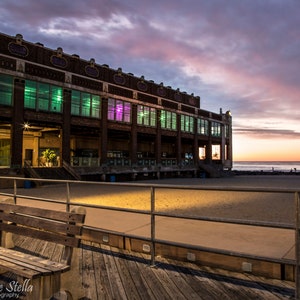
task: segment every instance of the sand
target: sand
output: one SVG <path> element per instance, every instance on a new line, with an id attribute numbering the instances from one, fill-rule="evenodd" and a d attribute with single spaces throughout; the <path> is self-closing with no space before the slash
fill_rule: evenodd
<path id="1" fill-rule="evenodd" d="M 295 219 L 295 213 L 294 194 L 270 193 L 254 192 L 256 193 L 244 192 L 207 191 L 176 189 L 165 189 L 155 188 L 155 207 L 157 211 L 167 212 L 173 214 L 188 215 L 210 217 L 216 217 L 273 222 L 293 224 Z M 71 201 L 107 206 L 145 210 L 150 210 L 150 187 L 131 187 L 119 186 L 114 183 L 104 185 L 82 184 L 71 184 L 70 190 L 71 194 Z M 183 185 L 199 187 L 211 186 L 216 187 L 222 187 L 287 188 L 300 188 L 300 176 L 284 175 L 278 175 L 264 176 L 258 175 L 256 176 L 238 176 L 226 178 L 182 178 L 133 182 L 140 184 L 169 184 L 177 187 Z M 66 184 L 51 185 L 53 184 L 36 188 L 24 189 L 22 188 L 18 189 L 18 194 L 36 197 L 41 197 L 65 201 L 66 197 Z M 5 190 L 2 192 L 9 192 L 9 190 Z"/>

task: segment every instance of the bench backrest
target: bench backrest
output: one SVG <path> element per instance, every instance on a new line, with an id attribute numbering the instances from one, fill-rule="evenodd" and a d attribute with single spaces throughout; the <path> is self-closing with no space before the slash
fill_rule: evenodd
<path id="1" fill-rule="evenodd" d="M 80 211 L 80 209 L 75 210 L 75 212 L 66 212 L 40 208 L 30 207 L 5 203 L 0 203 L 0 230 L 39 239 L 64 245 L 70 247 L 79 247 L 81 239 L 82 228 L 85 218 L 85 214 L 84 210 Z"/>

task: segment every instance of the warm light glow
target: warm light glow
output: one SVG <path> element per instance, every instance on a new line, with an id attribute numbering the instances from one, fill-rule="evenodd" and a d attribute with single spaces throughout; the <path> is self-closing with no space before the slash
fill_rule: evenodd
<path id="1" fill-rule="evenodd" d="M 27 131 L 25 130 L 29 130 L 30 126 L 31 125 L 27 122 L 23 122 L 25 123 L 22 125 L 24 130 Z"/>
<path id="2" fill-rule="evenodd" d="M 254 138 L 244 135 L 237 135 L 233 137 L 233 160 L 236 161 L 300 161 L 300 139 L 264 139 Z"/>

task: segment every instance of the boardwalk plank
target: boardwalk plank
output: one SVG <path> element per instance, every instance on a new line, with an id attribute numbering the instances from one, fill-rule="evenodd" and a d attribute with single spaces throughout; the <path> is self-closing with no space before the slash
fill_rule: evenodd
<path id="1" fill-rule="evenodd" d="M 220 269 L 208 267 L 201 267 L 205 270 L 211 274 L 217 274 L 224 277 L 229 278 L 233 278 L 231 285 L 236 288 L 240 287 L 239 291 L 244 293 L 244 297 L 247 299 L 285 299 L 287 296 L 289 299 L 294 296 L 294 292 L 293 283 L 290 284 L 288 289 L 286 286 L 289 283 L 280 280 L 272 279 L 268 279 L 261 277 L 255 276 L 249 273 L 242 273 L 232 272 Z"/>
<path id="2" fill-rule="evenodd" d="M 154 273 L 155 272 L 155 268 L 151 267 L 150 264 L 146 265 L 144 265 L 144 257 L 139 253 L 135 253 L 135 257 L 136 255 L 141 261 L 142 259 L 142 263 L 136 261 L 137 271 L 140 272 L 145 279 L 149 288 L 149 295 L 153 294 L 153 298 L 150 299 L 166 300 L 170 300 L 170 296 L 167 292 L 165 288 L 165 286 L 163 286 L 161 282 Z"/>
<path id="3" fill-rule="evenodd" d="M 196 270 L 189 267 L 188 271 L 191 276 L 189 278 L 189 282 L 192 281 L 192 285 L 196 288 L 198 286 L 197 291 L 198 289 L 198 295 L 199 299 L 210 300 L 228 299 L 229 300 L 230 298 L 222 289 L 220 290 L 219 286 L 212 280 L 206 277 L 206 275 L 202 273 L 201 269 Z M 184 265 L 185 267 L 185 263 L 181 262 L 178 262 L 180 266 L 180 263 Z M 172 263 L 171 259 L 168 263 Z M 160 259 L 164 261 L 163 257 Z"/>
<path id="4" fill-rule="evenodd" d="M 190 265 L 186 264 L 186 266 L 190 266 L 190 271 L 195 274 L 201 274 L 200 276 L 196 276 L 201 282 L 205 282 L 205 285 L 211 286 L 210 292 L 213 292 L 212 300 L 213 299 L 219 300 L 222 294 L 222 299 L 259 299 L 256 294 L 252 295 L 254 298 L 249 298 L 249 294 L 245 293 L 241 288 L 241 287 L 237 280 L 234 284 L 234 280 L 229 276 L 224 276 L 223 274 L 219 274 L 207 271 L 206 267 L 202 266 L 200 267 L 194 264 Z"/>
<path id="5" fill-rule="evenodd" d="M 101 249 L 107 250 L 108 254 L 103 256 L 106 266 L 106 270 L 108 274 L 109 281 L 110 287 L 110 295 L 111 293 L 113 299 L 127 299 L 126 292 L 121 279 L 117 268 L 111 251 L 109 246 L 103 245 L 101 245 Z"/>
<path id="6" fill-rule="evenodd" d="M 83 276 L 82 279 L 82 283 L 87 298 L 92 299 L 97 299 L 97 297 L 95 285 L 95 267 L 92 258 L 91 251 L 84 249 L 82 251 L 82 272 Z"/>
<path id="7" fill-rule="evenodd" d="M 152 268 L 154 268 L 154 273 L 158 279 L 159 280 L 160 280 L 162 284 L 165 288 L 170 297 L 170 299 L 186 299 L 184 294 L 182 292 L 177 286 L 171 279 L 168 274 L 164 270 L 157 266 Z M 145 257 L 144 255 L 143 253 L 143 257 Z"/>
<path id="8" fill-rule="evenodd" d="M 186 299 L 223 300 L 250 300 L 254 299 L 275 300 L 294 299 L 295 284 L 291 282 L 265 278 L 246 273 L 232 272 L 198 265 L 191 262 L 183 262 L 162 258 L 157 258 L 157 267 L 150 266 L 149 255 L 141 253 L 134 253 L 127 250 L 114 248 L 96 243 L 85 242 L 80 250 L 79 261 L 79 275 L 82 279 L 83 287 L 86 292 L 85 299 L 98 300 L 129 299 L 155 300 Z M 22 248 L 26 252 L 39 251 L 41 256 L 60 259 L 62 254 L 59 248 L 48 243 L 38 244 L 33 239 L 20 237 L 16 243 L 16 248 Z M 0 276 L 0 285 L 13 278 L 4 274 Z"/>
<path id="9" fill-rule="evenodd" d="M 162 264 L 157 265 L 159 266 L 157 267 L 163 269 L 178 288 L 187 300 L 188 299 L 199 299 L 199 296 L 195 291 L 186 281 L 182 275 L 182 272 L 172 264 L 166 262 Z"/>
<path id="10" fill-rule="evenodd" d="M 95 268 L 96 266 L 95 275 L 95 279 L 96 283 L 95 285 L 96 289 L 97 299 L 101 299 L 105 300 L 108 299 L 112 299 L 110 295 L 109 286 L 109 280 L 103 255 L 106 255 L 101 252 L 100 245 L 98 244 L 93 243 L 92 246 L 98 248 L 98 251 L 92 251 L 92 255 L 94 263 Z"/>
<path id="11" fill-rule="evenodd" d="M 126 265 L 133 279 L 141 299 L 145 300 L 162 299 L 162 294 L 155 296 L 152 290 L 151 285 L 149 287 L 149 275 L 152 271 L 146 261 L 142 260 L 137 257 L 133 257 L 127 250 L 124 250 L 120 249 L 120 253 L 122 254 L 122 260 Z M 154 289 L 157 289 L 157 286 L 155 286 Z M 148 270 L 144 271 L 146 267 Z M 161 298 L 156 298 L 159 297 Z"/>
<path id="12" fill-rule="evenodd" d="M 295 284 L 294 282 L 286 281 L 275 279 L 267 279 L 263 277 L 257 276 L 255 276 L 251 274 L 247 274 L 247 276 L 250 281 L 254 281 L 259 282 L 262 288 L 262 290 L 266 290 L 271 292 L 273 294 L 278 295 L 282 295 L 285 297 L 294 297 L 295 293 Z"/>
<path id="13" fill-rule="evenodd" d="M 117 268 L 124 286 L 127 297 L 133 299 L 141 299 L 141 298 L 137 290 L 135 282 L 139 280 L 139 279 L 136 275 L 133 279 L 128 268 L 125 263 L 124 258 L 121 257 L 119 252 L 117 248 L 111 248 L 114 253 L 114 257 L 116 265 Z"/>
<path id="14" fill-rule="evenodd" d="M 186 293 L 187 298 L 195 299 L 199 299 L 199 298 L 208 300 L 212 299 L 212 295 L 209 290 L 203 290 L 203 288 L 201 284 L 195 279 L 195 277 L 200 275 L 200 272 L 198 273 L 195 272 L 194 274 L 187 268 L 185 267 L 183 262 L 176 262 L 176 266 L 172 261 L 171 263 L 166 259 L 161 258 L 160 261 L 162 261 L 169 266 L 168 268 L 172 269 L 174 273 L 178 273 L 181 277 L 181 281 L 185 282 L 184 283 L 183 289 L 187 284 L 188 288 L 183 291 Z"/>

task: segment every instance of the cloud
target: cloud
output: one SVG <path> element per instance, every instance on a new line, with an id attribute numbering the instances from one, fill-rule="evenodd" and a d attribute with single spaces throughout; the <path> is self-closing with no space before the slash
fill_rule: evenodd
<path id="1" fill-rule="evenodd" d="M 292 138 L 300 138 L 300 132 L 294 131 L 295 130 L 281 129 L 276 129 L 256 128 L 235 128 L 233 133 L 240 134 L 241 134 L 261 139 L 284 139 L 288 140 Z"/>
<path id="2" fill-rule="evenodd" d="M 238 1 L 218 0 L 154 1 L 120 0 L 73 0 L 71 5 L 69 0 L 56 1 L 44 0 L 37 1 L 31 0 L 2 0 L 0 10 L 0 28 L 5 33 L 13 35 L 20 32 L 26 40 L 43 42 L 47 47 L 55 49 L 59 46 L 66 52 L 71 54 L 75 53 L 88 60 L 92 57 L 100 64 L 106 63 L 113 68 L 122 67 L 123 71 L 133 73 L 137 76 L 144 75 L 147 80 L 151 80 L 201 96 L 201 108 L 218 112 L 220 107 L 231 110 L 233 116 L 235 132 L 239 134 L 254 134 L 264 136 L 296 136 L 299 127 L 300 73 L 299 63 L 300 59 L 300 6 L 297 0 L 250 0 Z M 240 127 L 250 121 L 261 130 L 247 130 Z M 272 128 L 266 128 L 266 123 L 275 121 Z"/>

